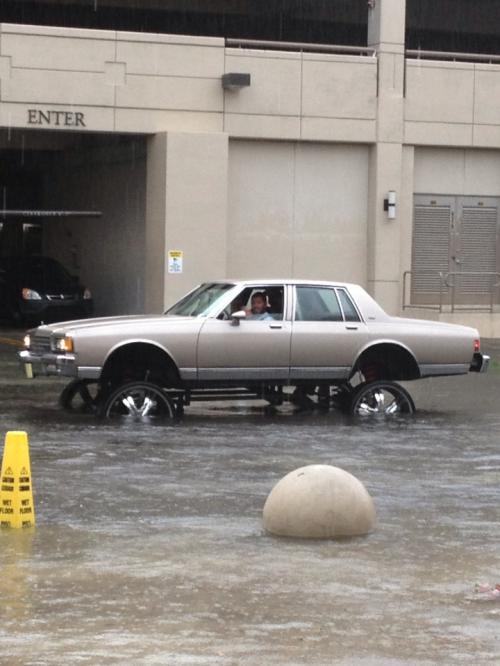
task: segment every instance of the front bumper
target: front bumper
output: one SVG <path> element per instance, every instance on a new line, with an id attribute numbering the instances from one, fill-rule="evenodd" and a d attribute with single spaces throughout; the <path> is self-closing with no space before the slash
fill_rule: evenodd
<path id="1" fill-rule="evenodd" d="M 76 362 L 76 358 L 74 354 L 58 354 L 54 353 L 36 354 L 28 350 L 24 350 L 18 353 L 18 356 L 25 369 L 27 377 L 33 377 L 39 375 L 50 375 L 76 377 L 78 374 L 78 368 Z"/>
<path id="2" fill-rule="evenodd" d="M 479 352 L 475 352 L 473 358 L 473 360 L 470 366 L 470 371 L 473 372 L 483 373 L 487 371 L 489 366 L 490 360 L 490 356 Z"/>

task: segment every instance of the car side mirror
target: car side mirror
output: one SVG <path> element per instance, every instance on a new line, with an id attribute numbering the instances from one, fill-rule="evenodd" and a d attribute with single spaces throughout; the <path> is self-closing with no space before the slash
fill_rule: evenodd
<path id="1" fill-rule="evenodd" d="M 231 314 L 231 324 L 234 326 L 239 326 L 241 320 L 245 319 L 247 315 L 245 311 L 244 310 L 240 310 Z"/>

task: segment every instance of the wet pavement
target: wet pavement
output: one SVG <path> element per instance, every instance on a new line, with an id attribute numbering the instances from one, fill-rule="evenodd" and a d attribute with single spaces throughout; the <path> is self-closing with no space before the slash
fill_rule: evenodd
<path id="1" fill-rule="evenodd" d="M 296 415 L 289 409 L 270 417 L 258 404 L 195 406 L 178 425 L 116 426 L 97 421 L 91 416 L 62 413 L 56 403 L 63 384 L 57 380 L 24 380 L 15 358 L 15 347 L 4 340 L 20 336 L 20 332 L 0 332 L 0 363 L 1 437 L 9 430 L 23 429 L 29 433 L 37 524 L 33 530 L 0 530 L 0 665 L 91 664 L 177 665 L 480 664 L 499 664 L 500 604 L 473 593 L 476 582 L 500 583 L 500 512 L 500 341 L 488 343 L 494 359 L 489 375 L 425 380 L 408 385 L 419 411 L 414 417 L 392 420 L 351 420 L 337 413 Z M 262 530 L 262 507 L 273 485 L 287 472 L 311 462 L 338 465 L 360 478 L 373 497 L 379 518 L 375 531 L 366 537 L 337 541 L 304 541 L 267 536 Z"/>

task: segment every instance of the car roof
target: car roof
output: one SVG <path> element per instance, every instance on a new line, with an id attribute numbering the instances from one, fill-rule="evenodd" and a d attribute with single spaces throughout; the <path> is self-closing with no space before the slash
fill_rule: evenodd
<path id="1" fill-rule="evenodd" d="M 352 283 L 332 281 L 330 280 L 316 280 L 291 278 L 284 278 L 280 279 L 276 278 L 270 278 L 235 279 L 227 278 L 229 279 L 213 280 L 208 282 L 215 283 L 225 284 L 229 283 L 237 285 L 261 285 L 263 284 L 271 286 L 284 284 L 295 285 L 328 286 L 344 287 L 348 288 L 354 286 L 358 286 Z"/>
<path id="2" fill-rule="evenodd" d="M 383 309 L 363 287 L 358 284 L 353 283 L 321 280 L 315 280 L 291 278 L 285 278 L 281 279 L 273 278 L 269 279 L 261 278 L 255 279 L 215 280 L 204 284 L 231 284 L 235 287 L 254 287 L 288 285 L 331 287 L 346 288 L 354 298 L 364 317 L 373 320 L 385 320 L 388 316 Z"/>

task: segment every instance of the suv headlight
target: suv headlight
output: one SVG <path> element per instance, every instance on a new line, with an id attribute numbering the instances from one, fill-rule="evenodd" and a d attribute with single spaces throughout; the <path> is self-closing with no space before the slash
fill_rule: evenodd
<path id="1" fill-rule="evenodd" d="M 65 337 L 55 338 L 52 343 L 54 351 L 66 353 L 67 352 L 73 352 L 74 350 L 73 338 L 70 336 L 63 336 Z"/>

